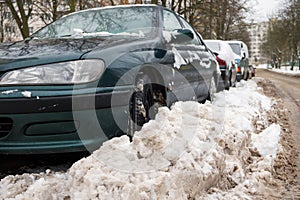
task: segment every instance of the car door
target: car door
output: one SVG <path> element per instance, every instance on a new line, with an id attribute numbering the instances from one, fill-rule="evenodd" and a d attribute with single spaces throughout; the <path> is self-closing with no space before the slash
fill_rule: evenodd
<path id="1" fill-rule="evenodd" d="M 199 74 L 197 73 L 197 69 L 199 64 L 199 60 L 200 60 L 199 56 L 196 52 L 195 46 L 185 43 L 177 43 L 172 41 L 167 44 L 167 50 L 173 52 L 175 59 L 174 67 L 175 73 L 175 78 L 173 82 L 173 89 L 176 94 L 178 100 L 190 100 L 198 98 L 199 94 L 198 90 L 199 82 Z M 164 31 L 172 35 L 175 30 L 179 30 L 184 28 L 183 25 L 175 13 L 165 9 L 163 10 L 164 24 Z"/>
<path id="2" fill-rule="evenodd" d="M 197 76 L 194 76 L 195 80 L 195 86 L 197 87 L 195 91 L 198 96 L 198 100 L 199 98 L 201 99 L 206 98 L 207 93 L 211 78 L 213 73 L 212 62 L 214 59 L 204 44 L 204 43 L 197 33 L 196 33 L 192 27 L 185 19 L 180 16 L 179 17 L 179 18 L 185 29 L 186 28 L 192 30 L 193 34 L 194 34 L 194 38 L 187 46 L 190 52 L 193 56 L 193 60 L 192 64 L 194 67 L 196 71 Z"/>

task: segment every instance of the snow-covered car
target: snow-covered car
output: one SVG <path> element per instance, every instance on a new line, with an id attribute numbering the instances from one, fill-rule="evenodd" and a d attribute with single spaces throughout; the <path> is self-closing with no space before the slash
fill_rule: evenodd
<path id="1" fill-rule="evenodd" d="M 237 67 L 235 61 L 235 55 L 228 43 L 224 41 L 220 40 L 204 40 L 205 43 L 212 52 L 214 52 L 217 58 L 219 65 L 223 82 L 221 85 L 221 88 L 223 84 L 223 88 L 227 89 L 231 86 L 235 86 L 236 80 L 236 73 Z"/>
<path id="2" fill-rule="evenodd" d="M 233 41 L 226 41 L 230 46 L 235 54 L 235 59 L 237 66 L 237 81 L 244 80 L 248 80 L 246 79 L 250 78 L 251 74 L 249 66 L 249 54 L 247 45 L 242 41 L 237 41 L 231 40 Z"/>
<path id="3" fill-rule="evenodd" d="M 134 5 L 97 8 L 76 12 L 65 16 L 41 29 L 23 41 L 0 45 L 0 153 L 11 154 L 68 152 L 91 150 L 97 148 L 108 139 L 125 134 L 131 135 L 145 123 L 152 119 L 160 106 L 170 106 L 175 102 L 181 100 L 194 100 L 203 101 L 213 98 L 216 90 L 219 74 L 218 63 L 191 26 L 180 16 L 164 7 L 153 5 Z"/>

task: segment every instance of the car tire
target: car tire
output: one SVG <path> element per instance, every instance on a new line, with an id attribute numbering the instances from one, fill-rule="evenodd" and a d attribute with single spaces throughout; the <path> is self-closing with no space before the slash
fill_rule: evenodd
<path id="1" fill-rule="evenodd" d="M 208 96 L 207 100 L 208 100 L 212 102 L 216 99 L 215 98 L 217 91 L 217 82 L 215 77 L 214 74 L 211 78 L 210 83 L 208 94 Z"/>
<path id="2" fill-rule="evenodd" d="M 252 79 L 252 73 L 250 69 L 248 71 L 248 79 Z"/>
<path id="3" fill-rule="evenodd" d="M 243 80 L 247 81 L 248 79 L 248 72 L 246 70 L 243 75 Z"/>
<path id="4" fill-rule="evenodd" d="M 131 97 L 129 107 L 129 116 L 128 135 L 132 138 L 134 134 L 135 131 L 139 131 L 143 125 L 149 121 L 155 114 L 158 111 L 155 109 L 153 109 L 154 102 L 152 84 L 151 85 L 151 80 L 148 75 L 144 75 L 137 79 L 135 86 L 135 89 Z"/>
<path id="5" fill-rule="evenodd" d="M 233 77 L 233 73 L 231 68 L 230 73 L 230 87 L 236 87 L 237 77 L 235 72 L 235 77 Z"/>
<path id="6" fill-rule="evenodd" d="M 227 90 L 231 89 L 230 88 L 230 71 L 228 71 L 227 73 L 226 71 L 224 83 L 224 88 Z"/>

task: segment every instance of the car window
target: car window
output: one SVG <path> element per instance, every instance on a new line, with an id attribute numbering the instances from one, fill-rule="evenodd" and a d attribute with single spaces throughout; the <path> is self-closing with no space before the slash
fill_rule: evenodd
<path id="1" fill-rule="evenodd" d="M 133 35 L 143 36 L 150 33 L 154 26 L 155 17 L 155 13 L 154 8 L 150 7 L 139 7 L 133 8 L 128 7 L 124 8 L 119 8 L 97 9 L 84 11 L 68 15 L 56 21 L 42 29 L 33 35 L 34 37 L 43 38 L 50 38 L 71 37 L 86 36 L 111 35 L 128 35 L 135 36 Z"/>
<path id="2" fill-rule="evenodd" d="M 234 53 L 238 55 L 241 55 L 241 45 L 238 43 L 229 43 L 229 44 L 231 47 Z"/>
<path id="3" fill-rule="evenodd" d="M 225 42 L 222 42 L 222 50 L 223 48 L 225 52 L 226 51 L 230 56 L 234 56 L 233 51 L 229 44 Z"/>
<path id="4" fill-rule="evenodd" d="M 220 44 L 217 42 L 211 41 L 207 41 L 205 42 L 209 49 L 212 51 L 217 53 L 221 51 Z"/>
<path id="5" fill-rule="evenodd" d="M 172 31 L 178 29 L 182 29 L 182 27 L 175 14 L 174 13 L 167 10 L 163 10 L 164 22 L 164 30 L 168 31 Z"/>
<path id="6" fill-rule="evenodd" d="M 202 44 L 199 38 L 198 37 L 198 36 L 195 32 L 192 27 L 185 19 L 180 16 L 181 17 L 179 17 L 181 21 L 184 26 L 184 28 L 190 29 L 193 33 L 194 35 L 194 39 L 190 42 L 193 44 Z"/>

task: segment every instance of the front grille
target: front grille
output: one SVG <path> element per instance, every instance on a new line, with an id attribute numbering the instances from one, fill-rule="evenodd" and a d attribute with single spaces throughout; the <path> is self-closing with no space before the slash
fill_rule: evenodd
<path id="1" fill-rule="evenodd" d="M 7 136 L 11 130 L 13 125 L 13 123 L 12 119 L 8 118 L 0 118 L 0 138 L 3 137 Z"/>

